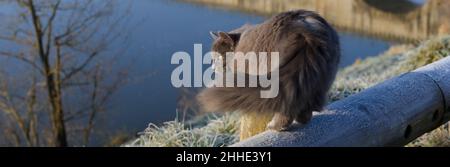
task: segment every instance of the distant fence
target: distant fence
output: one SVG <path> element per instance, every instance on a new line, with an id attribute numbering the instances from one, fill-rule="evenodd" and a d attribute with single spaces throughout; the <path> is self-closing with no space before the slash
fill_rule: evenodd
<path id="1" fill-rule="evenodd" d="M 260 147 L 273 146 L 277 147 L 290 146 L 320 146 L 402 146 L 410 142 L 423 134 L 432 130 L 450 120 L 450 56 L 439 61 L 416 70 L 386 81 L 382 83 L 357 94 L 351 96 L 340 101 L 335 102 L 326 107 L 326 110 L 315 115 L 310 123 L 306 125 L 299 125 L 291 130 L 284 132 L 267 131 L 231 146 L 240 147 Z"/>

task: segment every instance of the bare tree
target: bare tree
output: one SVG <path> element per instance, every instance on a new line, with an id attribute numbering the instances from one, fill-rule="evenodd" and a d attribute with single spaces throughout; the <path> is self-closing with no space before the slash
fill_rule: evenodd
<path id="1" fill-rule="evenodd" d="M 109 43 L 124 36 L 118 28 L 125 15 L 117 15 L 114 11 L 116 5 L 114 1 L 70 0 L 3 0 L 18 13 L 5 29 L 0 30 L 0 42 L 20 47 L 20 49 L 12 49 L 0 48 L 0 56 L 13 59 L 22 64 L 26 64 L 28 71 L 21 73 L 24 77 L 19 80 L 20 84 L 12 84 L 11 77 L 5 72 L 1 75 L 0 100 L 0 112 L 6 113 L 9 124 L 4 133 L 17 145 L 38 146 L 42 145 L 69 146 L 68 136 L 69 132 L 67 126 L 71 125 L 71 121 L 75 121 L 74 126 L 82 124 L 82 139 L 84 146 L 89 143 L 95 120 L 99 112 L 105 111 L 105 107 L 108 100 L 118 87 L 123 83 L 124 71 L 112 69 L 114 57 L 109 52 Z M 11 85 L 18 87 L 22 91 L 12 91 Z"/>

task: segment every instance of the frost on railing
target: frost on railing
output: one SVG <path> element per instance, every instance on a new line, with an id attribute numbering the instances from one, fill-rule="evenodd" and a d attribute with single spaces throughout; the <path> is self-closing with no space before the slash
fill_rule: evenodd
<path id="1" fill-rule="evenodd" d="M 406 144 L 425 133 L 430 131 L 447 122 L 450 118 L 450 56 L 439 61 L 413 71 L 391 79 L 357 94 L 351 96 L 340 101 L 335 102 L 326 107 L 326 110 L 316 114 L 308 125 L 298 125 L 288 131 L 283 132 L 267 131 L 242 141 L 232 146 L 247 146 L 251 147 L 274 146 L 364 146 L 402 146 Z"/>

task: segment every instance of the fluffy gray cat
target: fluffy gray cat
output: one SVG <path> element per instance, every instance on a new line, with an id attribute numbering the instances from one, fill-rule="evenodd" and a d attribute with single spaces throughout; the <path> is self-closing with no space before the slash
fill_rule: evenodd
<path id="1" fill-rule="evenodd" d="M 340 47 L 338 35 L 334 29 L 320 16 L 314 12 L 302 10 L 290 11 L 279 14 L 258 25 L 246 25 L 229 33 L 221 32 L 212 33 L 215 39 L 212 46 L 212 50 L 220 54 L 212 59 L 224 59 L 226 52 L 279 52 L 280 59 L 279 72 L 279 81 L 280 88 L 278 96 L 274 98 L 260 98 L 260 91 L 264 88 L 260 87 L 213 87 L 204 89 L 198 94 L 197 99 L 202 110 L 212 112 L 238 111 L 243 112 L 267 112 L 274 113 L 273 119 L 267 126 L 268 129 L 279 130 L 284 130 L 289 127 L 294 120 L 305 125 L 311 119 L 313 111 L 321 111 L 326 101 L 327 93 L 331 86 L 335 78 L 340 58 Z M 226 68 L 227 64 L 224 64 L 222 68 Z"/>

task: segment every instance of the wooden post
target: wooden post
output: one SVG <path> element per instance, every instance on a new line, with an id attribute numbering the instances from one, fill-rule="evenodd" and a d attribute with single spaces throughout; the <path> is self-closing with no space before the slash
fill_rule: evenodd
<path id="1" fill-rule="evenodd" d="M 266 126 L 271 120 L 273 116 L 273 114 L 267 113 L 247 113 L 242 115 L 240 122 L 240 139 L 241 141 L 265 131 L 266 130 Z"/>

